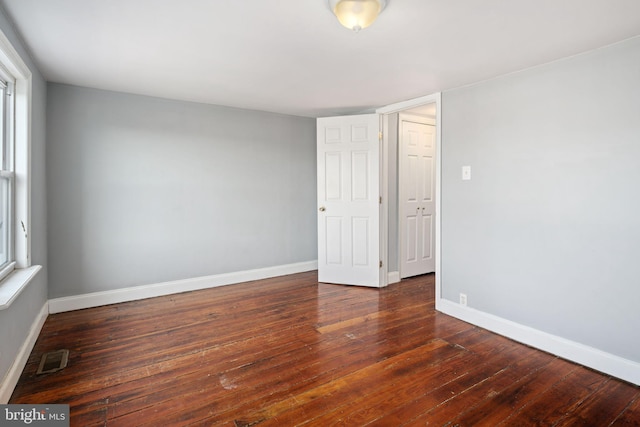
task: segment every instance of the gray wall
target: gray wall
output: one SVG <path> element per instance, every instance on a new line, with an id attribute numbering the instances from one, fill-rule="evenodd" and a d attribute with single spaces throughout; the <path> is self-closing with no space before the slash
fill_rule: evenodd
<path id="1" fill-rule="evenodd" d="M 640 361 L 640 342 L 637 338 L 640 321 L 640 278 L 637 265 L 640 254 L 640 78 L 640 38 L 546 65 L 444 93 L 442 99 L 442 296 L 457 303 L 459 292 L 467 293 L 470 307 L 635 361 Z M 472 181 L 462 181 L 460 177 L 462 165 L 472 165 Z"/>
<path id="2" fill-rule="evenodd" d="M 29 332 L 31 326 L 47 299 L 47 250 L 46 201 L 45 162 L 46 84 L 33 62 L 17 37 L 4 11 L 0 9 L 0 28 L 10 41 L 33 74 L 32 83 L 31 169 L 31 246 L 32 264 L 38 264 L 44 267 L 8 309 L 0 311 L 0 382 L 4 378 L 14 361 Z"/>
<path id="3" fill-rule="evenodd" d="M 315 120 L 297 117 L 103 91 L 49 83 L 47 110 L 49 209 L 50 297 L 59 297 L 287 264 L 317 259 L 316 204 Z"/>

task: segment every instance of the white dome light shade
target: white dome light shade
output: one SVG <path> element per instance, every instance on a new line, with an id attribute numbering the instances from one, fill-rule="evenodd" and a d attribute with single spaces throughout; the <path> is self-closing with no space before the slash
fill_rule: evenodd
<path id="1" fill-rule="evenodd" d="M 371 25 L 376 19 L 386 5 L 386 0 L 329 0 L 330 7 L 338 19 L 341 24 L 347 28 L 357 32 Z"/>

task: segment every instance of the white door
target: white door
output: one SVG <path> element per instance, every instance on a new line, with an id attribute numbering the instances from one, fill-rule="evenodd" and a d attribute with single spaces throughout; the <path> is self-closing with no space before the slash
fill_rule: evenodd
<path id="1" fill-rule="evenodd" d="M 400 117 L 399 190 L 400 241 L 400 274 L 402 278 L 428 273 L 435 271 L 435 138 L 435 126 Z"/>
<path id="2" fill-rule="evenodd" d="M 317 119 L 318 215 L 318 278 L 320 282 L 378 287 L 381 283 L 380 276 L 380 165 L 379 116 L 375 114 L 323 118 Z"/>

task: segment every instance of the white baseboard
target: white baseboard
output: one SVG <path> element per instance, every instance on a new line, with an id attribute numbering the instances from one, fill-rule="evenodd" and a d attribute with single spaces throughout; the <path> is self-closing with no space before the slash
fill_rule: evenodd
<path id="1" fill-rule="evenodd" d="M 49 313 L 57 313 L 94 307 L 184 292 L 204 289 L 262 279 L 315 270 L 317 269 L 317 260 L 311 261 L 244 271 L 167 282 L 126 288 L 59 298 L 49 300 Z"/>
<path id="2" fill-rule="evenodd" d="M 0 404 L 7 404 L 17 384 L 21 374 L 28 360 L 32 350 L 49 313 L 49 305 L 46 301 L 33 322 L 28 335 L 26 338 L 11 367 L 0 385 Z"/>
<path id="3" fill-rule="evenodd" d="M 446 314 L 512 339 L 558 356 L 568 360 L 640 386 L 640 363 L 617 356 L 580 343 L 563 338 L 480 311 L 460 305 L 441 298 L 436 305 L 436 309 Z"/>
<path id="4" fill-rule="evenodd" d="M 388 272 L 388 284 L 391 284 L 400 282 L 401 280 L 399 271 L 390 271 L 392 272 Z"/>

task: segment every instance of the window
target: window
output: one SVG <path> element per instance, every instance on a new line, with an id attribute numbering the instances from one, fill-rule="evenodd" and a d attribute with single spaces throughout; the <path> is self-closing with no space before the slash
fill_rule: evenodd
<path id="1" fill-rule="evenodd" d="M 13 97 L 14 79 L 4 67 L 0 67 L 0 280 L 9 274 L 15 266 L 14 235 L 15 226 L 14 222 L 15 214 L 14 199 L 15 192 L 14 147 L 13 128 L 14 118 Z"/>
<path id="2" fill-rule="evenodd" d="M 42 267 L 31 263 L 30 224 L 30 148 L 32 73 L 4 33 L 0 29 L 0 310 L 7 309 Z"/>

